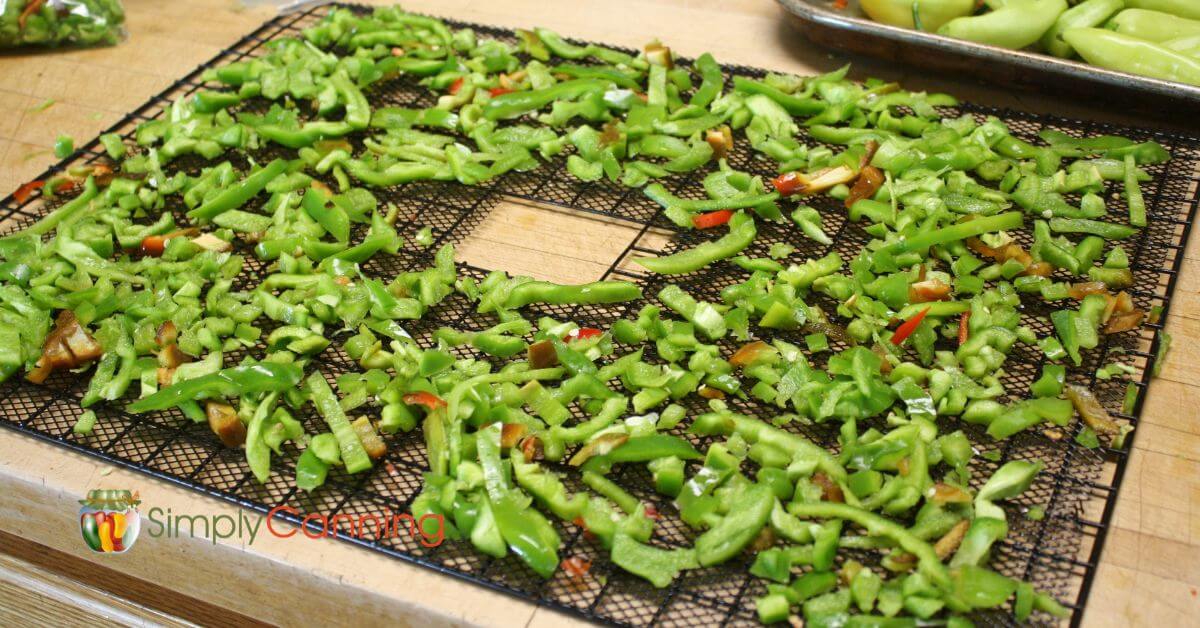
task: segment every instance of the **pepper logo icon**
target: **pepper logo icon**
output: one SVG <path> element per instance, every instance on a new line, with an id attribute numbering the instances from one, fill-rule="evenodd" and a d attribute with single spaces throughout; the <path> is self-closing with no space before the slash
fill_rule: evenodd
<path id="1" fill-rule="evenodd" d="M 89 549 L 99 553 L 123 553 L 129 550 L 137 540 L 140 529 L 140 521 L 137 506 L 140 502 L 135 494 L 127 490 L 91 490 L 85 500 L 80 500 L 82 507 L 79 512 L 81 534 Z"/>

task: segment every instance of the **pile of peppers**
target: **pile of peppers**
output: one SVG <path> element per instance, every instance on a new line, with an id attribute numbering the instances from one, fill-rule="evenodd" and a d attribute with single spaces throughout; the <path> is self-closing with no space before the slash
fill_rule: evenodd
<path id="1" fill-rule="evenodd" d="M 860 0 L 861 9 L 873 20 L 887 24 L 1010 49 L 1032 49 L 1064 59 L 1079 58 L 1089 64 L 1108 69 L 1191 85 L 1200 85 L 1200 4 L 1191 0 L 946 0 Z"/>
<path id="2" fill-rule="evenodd" d="M 125 16 L 120 0 L 11 0 L 0 4 L 0 48 L 13 48 L 23 46 L 82 46 L 115 44 L 120 40 Z"/>
<path id="3" fill-rule="evenodd" d="M 1020 508 L 1006 504 L 1040 480 L 1041 462 L 1016 459 L 979 478 L 969 431 L 994 440 L 1019 434 L 1120 447 L 1131 426 L 1112 416 L 1079 381 L 1080 364 L 1102 335 L 1133 332 L 1149 317 L 1133 303 L 1127 243 L 1149 220 L 1141 190 L 1149 166 L 1171 158 L 1159 144 L 1111 136 L 1081 138 L 1046 130 L 1035 143 L 1016 137 L 998 118 L 946 117 L 952 96 L 905 91 L 894 83 L 847 81 L 845 69 L 816 77 L 728 77 L 710 54 L 678 65 L 669 48 L 655 41 L 638 54 L 569 42 L 549 30 L 520 31 L 512 45 L 390 7 L 363 15 L 338 7 L 299 36 L 271 41 L 263 55 L 209 70 L 209 88 L 177 101 L 129 138 L 101 136 L 107 160 L 28 188 L 59 201 L 40 220 L 0 239 L 0 380 L 23 373 L 34 382 L 70 380 L 95 365 L 81 404 L 120 403 L 129 412 L 177 412 L 209 428 L 225 447 L 240 447 L 257 482 L 269 482 L 273 457 L 295 457 L 295 486 L 318 491 L 334 466 L 356 475 L 385 464 L 394 434 L 420 430 L 429 467 L 412 515 L 441 515 L 444 536 L 497 558 L 513 553 L 541 577 L 590 578 L 585 559 L 561 555 L 560 525 L 580 530 L 623 570 L 663 588 L 684 572 L 751 556 L 749 571 L 763 580 L 758 617 L 767 624 L 798 615 L 814 625 L 915 625 L 920 620 L 965 625 L 974 611 L 1008 607 L 1017 619 L 1068 613 L 1053 597 L 987 567 Z M 483 277 L 461 274 L 445 232 L 415 225 L 371 191 L 425 179 L 475 185 L 559 159 L 574 178 L 637 187 L 680 230 L 696 230 L 700 243 L 636 261 L 654 280 L 563 285 L 495 271 Z M 630 316 L 598 328 L 531 314 L 529 307 L 622 304 Z M 409 334 L 449 298 L 467 300 L 488 325 Z M 429 108 L 376 107 L 373 90 L 392 81 L 420 82 L 437 99 Z M 1043 374 L 1027 391 L 1005 385 L 1005 361 L 1016 347 L 1045 355 Z M 430 246 L 429 267 L 380 278 L 371 260 Z M 852 221 L 866 243 L 853 256 L 833 251 L 832 221 Z M 664 510 L 633 494 L 615 478 L 642 466 Z M 693 532 L 694 543 L 669 545 L 656 536 L 659 518 L 676 516 Z M 1036 334 L 1023 307 L 1030 299 L 1053 304 L 1049 336 Z M 743 150 L 776 167 L 772 178 L 737 170 L 726 157 Z M 362 369 L 331 378 L 320 367 L 325 351 L 341 351 Z M 835 451 L 808 440 L 797 426 L 837 433 Z M 297 416 L 311 404 L 327 428 L 309 434 Z M 740 279 L 717 292 L 698 292 L 711 273 Z M 768 248 L 756 240 L 765 228 L 790 235 Z M 1103 368 L 1105 379 L 1126 377 L 1133 367 L 1116 363 Z M 696 177 L 696 194 L 674 187 L 678 173 Z M 89 410 L 74 437 L 89 439 L 96 415 Z M 243 281 L 247 264 L 268 268 L 254 284 Z M 842 548 L 871 553 L 871 565 L 838 554 Z M 794 243 L 829 251 L 800 260 Z M 175 167 L 182 156 L 203 160 L 200 168 Z M 1015 232 L 1033 229 L 1028 251 Z"/>

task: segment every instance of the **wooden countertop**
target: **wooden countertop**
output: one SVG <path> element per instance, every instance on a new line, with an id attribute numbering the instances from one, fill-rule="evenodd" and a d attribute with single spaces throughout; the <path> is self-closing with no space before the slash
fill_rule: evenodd
<path id="1" fill-rule="evenodd" d="M 83 580 L 122 576 L 148 608 L 116 605 L 112 617 L 128 622 L 170 623 L 151 609 L 164 607 L 200 623 L 225 623 L 237 613 L 279 625 L 350 616 L 367 624 L 413 624 L 561 625 L 565 617 L 501 594 L 342 543 L 261 537 L 253 544 L 142 538 L 135 553 L 95 558 L 77 540 L 76 502 L 92 487 L 138 487 L 144 500 L 178 512 L 238 514 L 237 507 L 5 430 L 0 430 L 0 557 L 3 618 L 27 617 L 51 596 L 39 583 L 70 572 Z M 1186 625 L 1200 615 L 1200 425 L 1194 418 L 1200 401 L 1200 242 L 1194 237 L 1187 250 L 1167 328 L 1176 341 L 1160 377 L 1153 382 L 1084 620 L 1089 626 Z M 55 161 L 50 151 L 56 136 L 67 133 L 82 144 L 148 98 L 270 18 L 270 8 L 243 9 L 236 0 L 125 0 L 131 36 L 118 47 L 0 57 L 0 196 L 35 176 Z M 782 11 L 770 0 L 584 0 L 551 3 L 533 0 L 411 0 L 403 4 L 410 10 L 511 27 L 548 26 L 566 35 L 636 47 L 658 37 L 684 56 L 709 51 L 722 61 L 805 74 L 833 69 L 848 60 L 807 44 L 784 24 Z M 594 280 L 631 236 L 627 227 L 510 204 L 491 214 L 460 249 L 460 256 L 476 264 L 563 281 Z M 979 85 L 927 77 L 914 70 L 855 58 L 854 77 L 881 76 L 914 87 L 946 90 L 973 101 L 1061 115 L 1121 120 L 1121 116 L 1026 94 L 1013 94 Z M 547 237 L 534 244 L 519 235 L 533 225 L 544 232 L 578 233 L 579 220 L 601 235 L 578 247 Z M 93 562 L 96 569 L 79 567 L 81 559 Z M 49 555 L 60 568 L 46 567 Z"/>

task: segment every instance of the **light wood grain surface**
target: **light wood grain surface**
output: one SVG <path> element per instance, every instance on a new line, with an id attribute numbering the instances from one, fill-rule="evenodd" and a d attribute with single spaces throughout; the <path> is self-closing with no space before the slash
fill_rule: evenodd
<path id="1" fill-rule="evenodd" d="M 252 544 L 143 538 L 129 555 L 93 558 L 77 539 L 76 501 L 92 487 L 139 487 L 144 501 L 180 512 L 238 513 L 234 506 L 0 429 L 0 534 L 0 570 L 21 575 L 0 579 L 0 608 L 35 607 L 47 595 L 36 560 L 8 556 L 12 538 L 21 537 L 78 560 L 90 560 L 163 588 L 165 600 L 174 594 L 194 598 L 272 623 L 293 624 L 319 617 L 368 624 L 416 624 L 563 625 L 562 615 L 424 569 L 337 542 L 266 538 Z M 1193 626 L 1200 615 L 1200 426 L 1200 244 L 1195 237 L 1188 247 L 1168 325 L 1176 343 L 1159 378 L 1152 384 L 1085 617 L 1087 626 Z M 0 56 L 0 182 L 0 196 L 34 177 L 55 160 L 49 151 L 58 134 L 72 135 L 79 145 L 271 16 L 271 8 L 244 9 L 234 0 L 125 0 L 131 37 L 116 48 Z M 684 56 L 709 51 L 722 61 L 806 74 L 840 67 L 847 59 L 810 46 L 786 27 L 780 9 L 770 0 L 590 0 L 551 3 L 532 0 L 415 0 L 404 3 L 407 9 L 509 27 L 547 26 L 570 36 L 636 47 L 659 37 Z M 460 249 L 460 257 L 476 264 L 563 281 L 595 280 L 635 233 L 627 227 L 510 202 L 488 216 Z M 925 76 L 919 70 L 855 58 L 854 77 L 879 76 L 915 87 L 945 90 L 978 102 L 1041 112 L 1122 121 L 1119 111 L 1097 111 L 1057 99 L 990 89 L 985 85 Z M 65 589 L 49 594 L 92 604 L 105 599 L 131 623 L 169 621 L 130 601 L 106 599 L 89 584 L 63 583 L 83 591 L 72 597 Z M 200 622 L 223 623 L 223 619 L 192 609 Z M 524 235 L 536 228 L 540 234 L 561 234 L 532 241 Z M 1167 121 L 1148 121 L 1152 126 L 1172 127 Z"/>

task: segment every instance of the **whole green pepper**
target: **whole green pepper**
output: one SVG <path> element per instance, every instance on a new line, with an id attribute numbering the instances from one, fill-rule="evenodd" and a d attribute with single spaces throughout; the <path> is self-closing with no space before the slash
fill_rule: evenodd
<path id="1" fill-rule="evenodd" d="M 1200 20 L 1200 6 L 1190 0 L 1125 0 L 1125 5 L 1132 9 L 1142 9 L 1160 12 L 1194 20 Z"/>
<path id="2" fill-rule="evenodd" d="M 1021 49 L 1038 41 L 1055 23 L 1061 14 L 1068 9 L 1066 0 L 1008 0 L 1001 8 L 978 16 L 956 18 L 941 26 L 937 32 L 941 35 L 1011 49 Z"/>
<path id="3" fill-rule="evenodd" d="M 1085 0 L 1062 13 L 1051 28 L 1042 36 L 1040 44 L 1044 50 L 1057 57 L 1070 58 L 1075 50 L 1063 38 L 1063 33 L 1073 29 L 1098 27 L 1123 8 L 1126 4 L 1125 0 Z"/>
<path id="4" fill-rule="evenodd" d="M 1193 85 L 1200 85 L 1200 59 L 1193 58 L 1156 43 L 1105 29 L 1085 28 L 1066 31 L 1062 36 L 1088 63 L 1108 69 Z"/>
<path id="5" fill-rule="evenodd" d="M 1200 34 L 1200 20 L 1193 20 L 1163 12 L 1133 8 L 1121 11 L 1106 25 L 1117 33 L 1133 38 L 1156 43 Z"/>
<path id="6" fill-rule="evenodd" d="M 894 26 L 911 29 L 917 28 L 916 19 L 920 20 L 920 30 L 935 32 L 944 24 L 954 19 L 971 15 L 976 9 L 975 0 L 919 0 L 913 3 L 906 0 L 860 0 L 860 7 L 872 20 Z"/>

